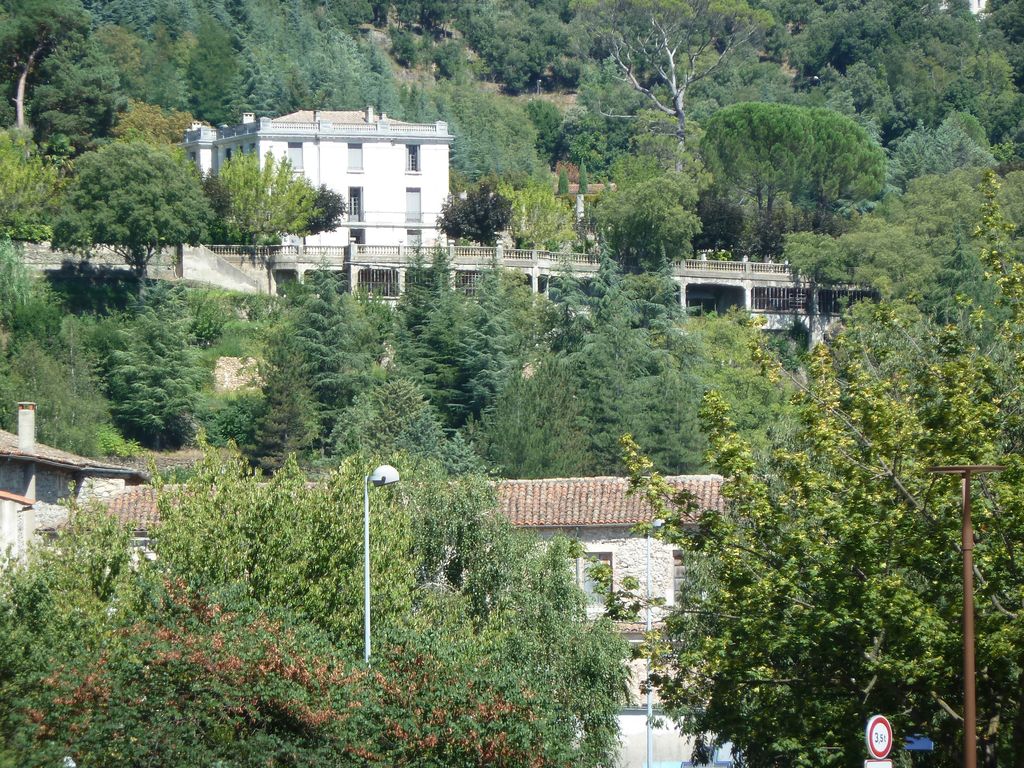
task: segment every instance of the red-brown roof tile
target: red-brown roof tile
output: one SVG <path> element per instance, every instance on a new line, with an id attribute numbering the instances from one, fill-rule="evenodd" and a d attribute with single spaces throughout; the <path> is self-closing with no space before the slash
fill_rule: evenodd
<path id="1" fill-rule="evenodd" d="M 566 527 L 632 525 L 652 520 L 652 509 L 641 496 L 628 494 L 628 482 L 624 477 L 599 477 L 526 480 L 504 480 L 497 487 L 500 507 L 514 525 L 521 527 Z M 722 504 L 720 493 L 723 477 L 716 475 L 680 476 L 665 477 L 673 488 L 689 490 L 700 510 L 712 508 L 720 509 Z"/>
<path id="2" fill-rule="evenodd" d="M 628 480 L 618 477 L 591 477 L 529 480 L 503 480 L 496 484 L 499 508 L 517 527 L 590 527 L 631 525 L 651 520 L 651 508 L 640 495 L 628 495 Z M 135 530 L 147 530 L 159 523 L 156 492 L 152 486 L 138 486 L 126 490 L 112 499 L 107 506 L 108 512 Z M 723 480 L 720 475 L 693 475 L 689 476 L 667 476 L 666 481 L 674 488 L 687 490 L 693 495 L 698 511 L 722 508 L 721 487 Z"/>
<path id="3" fill-rule="evenodd" d="M 122 524 L 130 527 L 134 530 L 149 530 L 159 522 L 159 515 L 156 490 L 153 486 L 145 485 L 127 489 L 111 499 L 107 505 L 107 512 L 119 520 Z"/>

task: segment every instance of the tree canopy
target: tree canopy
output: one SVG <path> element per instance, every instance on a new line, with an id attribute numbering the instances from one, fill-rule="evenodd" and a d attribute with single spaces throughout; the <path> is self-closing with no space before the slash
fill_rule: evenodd
<path id="1" fill-rule="evenodd" d="M 1019 577 L 1009 564 L 1019 531 L 1019 428 L 1015 383 L 1019 370 L 1019 259 L 1006 249 L 1011 230 L 999 209 L 994 183 L 988 182 L 979 232 L 982 261 L 1001 291 L 996 301 L 1010 310 L 1003 320 L 975 306 L 955 324 L 938 325 L 908 305 L 857 305 L 844 332 L 810 356 L 807 381 L 797 399 L 799 424 L 786 443 L 759 462 L 738 434 L 726 403 L 714 392 L 704 397 L 703 420 L 715 465 L 726 478 L 723 509 L 703 509 L 656 478 L 644 479 L 650 467 L 632 440 L 625 443 L 634 482 L 670 521 L 664 536 L 687 551 L 694 573 L 666 624 L 670 644 L 659 647 L 658 687 L 664 700 L 698 738 L 731 742 L 748 765 L 844 765 L 862 753 L 861 733 L 836 723 L 862 723 L 871 712 L 890 712 L 897 733 L 927 733 L 939 754 L 952 762 L 959 752 L 961 722 L 960 490 L 954 479 L 931 475 L 930 466 L 972 463 L 1006 463 L 1005 473 L 975 480 L 978 653 L 979 742 L 987 765 L 1012 765 L 1021 748 L 1019 731 L 1020 703 L 1002 694 L 1019 686 L 1020 667 L 1008 660 L 1019 641 Z M 685 526 L 695 516 L 696 531 Z"/>
<path id="2" fill-rule="evenodd" d="M 286 159 L 278 159 L 270 152 L 262 159 L 254 153 L 239 153 L 223 164 L 218 174 L 220 184 L 227 196 L 226 222 L 247 242 L 254 244 L 286 234 L 304 234 L 309 231 L 310 222 L 321 208 L 317 208 L 317 193 L 304 178 L 294 178 L 290 162 Z"/>
<path id="3" fill-rule="evenodd" d="M 163 248 L 184 243 L 197 244 L 203 236 L 209 211 L 195 168 L 177 153 L 138 142 L 124 143 L 118 142 L 83 156 L 77 163 L 77 174 L 65 194 L 61 213 L 54 226 L 54 246 L 90 250 L 98 246 L 106 246 L 119 253 L 138 276 L 144 277 L 149 263 Z"/>

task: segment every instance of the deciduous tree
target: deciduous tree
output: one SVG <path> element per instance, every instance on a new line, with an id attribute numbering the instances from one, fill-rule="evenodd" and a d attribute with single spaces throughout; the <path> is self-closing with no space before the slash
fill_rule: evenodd
<path id="1" fill-rule="evenodd" d="M 764 461 L 756 460 L 747 442 L 737 436 L 729 409 L 715 392 L 706 396 L 703 415 L 714 467 L 727 478 L 722 509 L 702 509 L 686 496 L 672 493 L 658 478 L 644 479 L 651 465 L 627 442 L 627 460 L 635 483 L 669 522 L 665 536 L 687 552 L 704 577 L 680 594 L 674 615 L 666 622 L 669 644 L 651 648 L 660 658 L 657 681 L 663 700 L 693 734 L 712 734 L 712 742 L 731 741 L 746 764 L 756 767 L 786 764 L 845 765 L 862 757 L 864 745 L 856 729 L 836 729 L 836 723 L 858 723 L 877 710 L 892 713 L 896 733 L 928 733 L 944 761 L 959 760 L 962 723 L 961 675 L 960 487 L 952 478 L 935 478 L 930 465 L 1005 462 L 1005 473 L 974 480 L 978 701 L 981 762 L 992 767 L 1014 765 L 1022 750 L 1022 703 L 1002 692 L 1020 688 L 1022 667 L 1014 662 L 1024 645 L 1019 623 L 1021 579 L 1017 569 L 1008 566 L 1022 531 L 1019 404 L 1021 263 L 1008 246 L 1012 230 L 998 209 L 995 184 L 989 184 L 981 226 L 981 259 L 998 286 L 1007 314 L 1001 323 L 978 308 L 955 324 L 938 326 L 906 305 L 857 305 L 842 335 L 814 350 L 798 402 L 799 428 Z"/>
<path id="2" fill-rule="evenodd" d="M 717 70 L 729 55 L 755 39 L 770 22 L 770 15 L 739 0 L 577 0 L 577 6 L 584 16 L 589 16 L 621 76 L 633 89 L 644 95 L 653 107 L 676 120 L 676 134 L 680 146 L 685 146 L 687 135 L 688 99 L 691 88 Z"/>
<path id="3" fill-rule="evenodd" d="M 498 233 L 508 228 L 512 217 L 511 204 L 492 181 L 484 181 L 466 191 L 463 195 L 453 196 L 443 207 L 438 223 L 439 228 L 449 237 L 455 239 L 465 238 L 483 245 L 493 246 L 496 242 Z"/>
<path id="4" fill-rule="evenodd" d="M 47 240 L 50 232 L 49 221 L 57 202 L 59 179 L 57 167 L 39 155 L 29 141 L 10 132 L 0 133 L 0 235 L 21 240 Z"/>
<path id="5" fill-rule="evenodd" d="M 53 246 L 90 250 L 99 245 L 108 246 L 122 257 L 138 277 L 145 277 L 148 264 L 163 248 L 183 243 L 198 244 L 204 233 L 209 211 L 195 168 L 175 151 L 151 146 L 141 142 L 125 143 L 117 142 L 82 157 L 76 164 L 76 175 L 65 194 L 62 212 L 54 226 Z"/>
<path id="6" fill-rule="evenodd" d="M 293 177 L 291 163 L 285 158 L 279 160 L 270 152 L 261 160 L 255 153 L 237 154 L 223 165 L 219 171 L 220 183 L 227 192 L 229 200 L 227 220 L 244 238 L 246 242 L 255 245 L 262 240 L 277 238 L 285 234 L 303 234 L 308 232 L 309 223 L 316 211 L 316 192 L 305 179 Z"/>

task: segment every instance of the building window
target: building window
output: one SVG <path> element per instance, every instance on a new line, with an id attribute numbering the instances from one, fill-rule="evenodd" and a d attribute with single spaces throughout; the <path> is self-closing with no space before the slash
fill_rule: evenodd
<path id="1" fill-rule="evenodd" d="M 673 595 L 672 604 L 678 604 L 680 594 L 687 583 L 688 577 L 687 567 L 681 550 L 673 550 Z"/>
<path id="2" fill-rule="evenodd" d="M 254 143 L 249 143 L 248 148 L 248 153 L 251 154 L 255 154 L 256 152 L 256 144 Z"/>
<path id="3" fill-rule="evenodd" d="M 397 269 L 362 269 L 358 271 L 357 282 L 357 289 L 363 291 L 370 295 L 382 297 L 397 298 L 399 291 Z"/>
<path id="4" fill-rule="evenodd" d="M 613 569 L 613 557 L 611 552 L 589 552 L 586 557 L 582 558 L 578 561 L 578 581 L 587 598 L 588 604 L 593 605 L 603 604 L 604 596 L 599 588 L 598 581 L 592 576 L 592 568 L 599 566 L 606 566 Z"/>
<path id="5" fill-rule="evenodd" d="M 420 172 L 420 146 L 411 144 L 407 146 L 407 172 Z"/>
<path id="6" fill-rule="evenodd" d="M 359 187 L 350 187 L 348 191 L 348 221 L 363 221 L 363 189 Z"/>
<path id="7" fill-rule="evenodd" d="M 349 233 L 350 241 L 358 245 L 365 245 L 366 239 L 366 230 L 361 228 L 357 229 L 351 229 Z"/>
<path id="8" fill-rule="evenodd" d="M 293 172 L 300 173 L 304 171 L 303 158 L 303 142 L 288 142 L 288 158 L 292 168 Z"/>
<path id="9" fill-rule="evenodd" d="M 422 223 L 421 197 L 421 190 L 418 188 L 407 188 L 406 193 L 406 221 L 410 223 Z"/>
<path id="10" fill-rule="evenodd" d="M 363 144 L 348 144 L 348 170 L 353 171 L 363 171 Z"/>
<path id="11" fill-rule="evenodd" d="M 422 245 L 422 231 L 417 229 L 413 229 L 411 230 L 407 230 L 406 234 L 408 245 L 419 249 Z"/>
<path id="12" fill-rule="evenodd" d="M 480 272 L 468 270 L 456 270 L 454 274 L 454 283 L 455 289 L 467 295 L 475 295 L 480 277 Z"/>
<path id="13" fill-rule="evenodd" d="M 193 151 L 189 153 L 190 160 L 194 163 L 197 162 L 197 153 Z"/>
<path id="14" fill-rule="evenodd" d="M 228 147 L 225 151 L 225 160 L 231 160 L 232 156 L 232 148 Z"/>

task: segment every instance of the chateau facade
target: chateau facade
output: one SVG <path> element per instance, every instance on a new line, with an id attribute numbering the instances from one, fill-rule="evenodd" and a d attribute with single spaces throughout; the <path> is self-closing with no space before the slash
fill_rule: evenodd
<path id="1" fill-rule="evenodd" d="M 395 121 L 369 107 L 364 111 L 336 111 L 304 110 L 271 119 L 246 113 L 241 124 L 216 128 L 196 123 L 186 132 L 182 148 L 203 173 L 215 172 L 236 153 L 256 153 L 262 158 L 269 152 L 276 158 L 289 160 L 294 174 L 304 176 L 315 188 L 323 185 L 344 196 L 347 208 L 344 225 L 335 230 L 306 238 L 304 244 L 316 246 L 344 246 L 352 242 L 365 245 L 410 246 L 434 246 L 438 241 L 437 219 L 448 196 L 449 173 L 449 147 L 453 140 L 445 122 L 418 124 Z"/>

